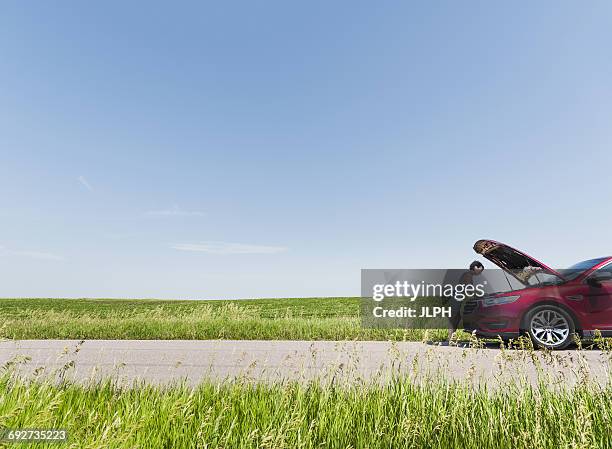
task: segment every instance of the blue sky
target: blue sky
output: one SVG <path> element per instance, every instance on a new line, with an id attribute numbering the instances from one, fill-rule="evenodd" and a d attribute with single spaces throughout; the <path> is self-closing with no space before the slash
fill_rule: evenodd
<path id="1" fill-rule="evenodd" d="M 471 246 L 479 237 L 505 241 L 552 265 L 565 266 L 582 259 L 612 254 L 610 195 L 612 96 L 610 2 L 544 2 L 517 4 L 493 2 L 284 2 L 146 2 L 69 2 L 23 6 L 23 2 L 4 2 L 0 8 L 0 296 L 208 298 L 359 295 L 360 268 L 460 268 L 475 258 Z"/>

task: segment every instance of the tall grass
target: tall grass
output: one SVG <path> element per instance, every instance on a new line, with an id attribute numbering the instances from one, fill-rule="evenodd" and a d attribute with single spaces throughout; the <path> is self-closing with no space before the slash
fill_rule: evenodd
<path id="1" fill-rule="evenodd" d="M 337 340 L 353 339 L 374 340 L 408 340 L 421 341 L 425 336 L 425 330 L 405 330 L 366 329 L 361 326 L 358 298 L 297 298 L 289 299 L 222 301 L 103 300 L 87 299 L 80 300 L 60 299 L 0 299 L 0 337 L 15 339 L 241 339 Z M 447 333 L 441 330 L 427 332 L 427 337 L 434 340 L 442 340 Z"/>
<path id="2" fill-rule="evenodd" d="M 416 385 L 406 378 L 397 378 L 385 385 L 322 385 L 316 382 L 272 384 L 229 382 L 219 384 L 205 382 L 193 389 L 183 384 L 161 387 L 140 384 L 121 388 L 109 380 L 93 385 L 39 381 L 29 382 L 6 374 L 0 377 L 0 425 L 12 428 L 66 428 L 71 436 L 67 447 L 78 448 L 400 448 L 540 448 L 544 449 L 612 447 L 612 388 L 586 384 L 570 390 L 554 391 L 541 384 L 537 387 L 519 386 L 493 391 L 438 380 Z"/>

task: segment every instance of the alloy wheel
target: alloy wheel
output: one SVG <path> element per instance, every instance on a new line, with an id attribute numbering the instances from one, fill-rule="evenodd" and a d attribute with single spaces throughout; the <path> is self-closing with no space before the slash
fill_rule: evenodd
<path id="1" fill-rule="evenodd" d="M 540 311 L 533 316 L 530 323 L 531 333 L 534 339 L 539 343 L 548 347 L 554 347 L 563 344 L 567 339 L 570 332 L 570 327 L 566 318 L 560 313 L 551 309 L 546 309 Z"/>

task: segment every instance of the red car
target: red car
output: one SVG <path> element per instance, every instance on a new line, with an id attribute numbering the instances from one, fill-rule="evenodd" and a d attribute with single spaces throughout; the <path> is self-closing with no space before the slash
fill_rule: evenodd
<path id="1" fill-rule="evenodd" d="M 582 261 L 565 270 L 556 271 L 527 255 L 505 244 L 490 240 L 478 240 L 473 247 L 476 252 L 501 268 L 519 282 L 520 287 L 506 292 L 493 294 L 465 302 L 463 315 L 464 327 L 468 332 L 476 331 L 477 335 L 484 337 L 516 338 L 520 335 L 529 335 L 537 346 L 553 349 L 566 348 L 574 340 L 574 334 L 586 339 L 594 336 L 596 330 L 601 332 L 602 336 L 612 336 L 612 257 L 604 257 Z"/>

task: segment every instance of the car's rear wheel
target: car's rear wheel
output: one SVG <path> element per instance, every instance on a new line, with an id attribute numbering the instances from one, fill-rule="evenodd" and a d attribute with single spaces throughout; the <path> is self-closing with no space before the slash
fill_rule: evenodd
<path id="1" fill-rule="evenodd" d="M 529 313 L 526 320 L 527 330 L 534 344 L 542 348 L 555 349 L 562 349 L 568 346 L 572 341 L 575 330 L 575 326 L 573 320 L 569 314 L 559 307 L 552 305 L 543 305 L 535 308 Z"/>

